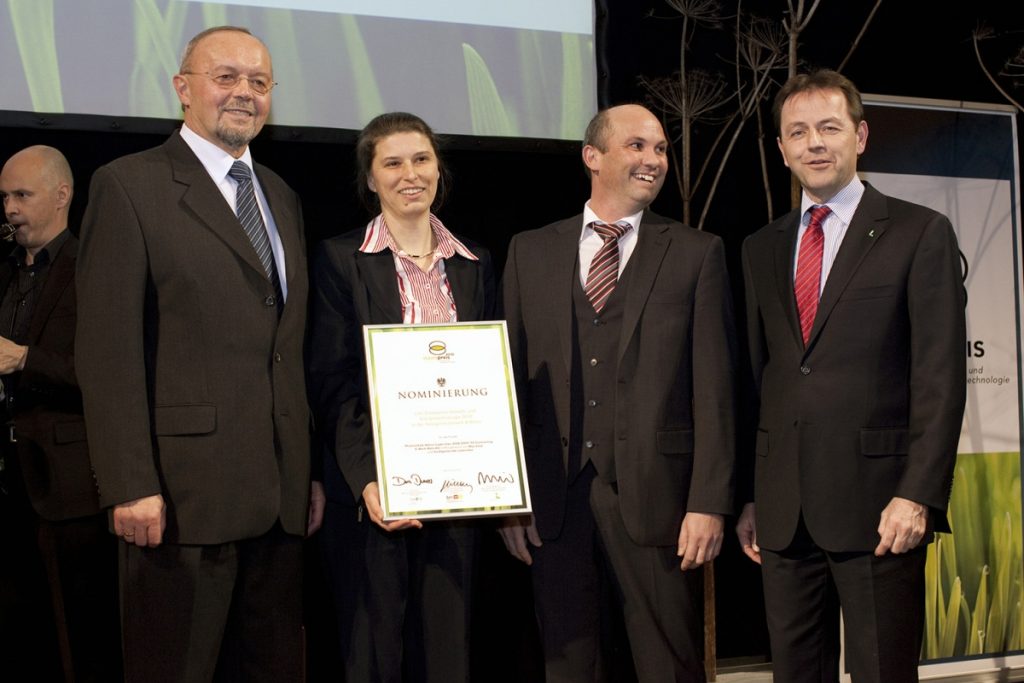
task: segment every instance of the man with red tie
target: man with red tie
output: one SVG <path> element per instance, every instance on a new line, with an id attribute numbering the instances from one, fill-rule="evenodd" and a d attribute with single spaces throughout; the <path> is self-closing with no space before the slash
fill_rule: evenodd
<path id="1" fill-rule="evenodd" d="M 925 549 L 935 530 L 949 531 L 945 516 L 965 400 L 965 301 L 956 236 L 948 219 L 935 211 L 881 194 L 856 176 L 857 157 L 864 151 L 868 135 L 860 94 L 849 80 L 830 70 L 792 77 L 779 92 L 774 109 L 780 149 L 786 164 L 803 187 L 801 206 L 748 238 L 743 248 L 752 403 L 748 446 L 742 456 L 740 496 L 745 503 L 737 529 L 745 554 L 761 564 L 775 679 L 789 683 L 839 681 L 839 607 L 845 623 L 847 665 L 856 683 L 916 681 L 923 625 Z"/>

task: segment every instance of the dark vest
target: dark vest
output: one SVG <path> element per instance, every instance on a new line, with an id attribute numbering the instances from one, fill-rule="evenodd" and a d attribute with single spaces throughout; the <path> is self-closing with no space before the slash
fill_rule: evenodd
<path id="1" fill-rule="evenodd" d="M 632 268 L 628 263 L 618 284 L 599 315 L 595 311 L 580 282 L 578 262 L 573 281 L 573 360 L 571 378 L 571 419 L 569 461 L 567 479 L 571 482 L 588 462 L 592 462 L 602 480 L 609 483 L 616 482 L 614 455 L 615 394 L 617 383 L 617 357 L 622 321 Z"/>

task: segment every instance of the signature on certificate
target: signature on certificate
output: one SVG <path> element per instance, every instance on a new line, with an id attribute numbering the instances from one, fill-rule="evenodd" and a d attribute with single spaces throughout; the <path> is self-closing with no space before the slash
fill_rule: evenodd
<path id="1" fill-rule="evenodd" d="M 491 484 L 495 483 L 506 484 L 511 484 L 515 482 L 514 476 L 510 473 L 490 473 L 478 472 L 478 484 Z"/>
<path id="2" fill-rule="evenodd" d="M 472 493 L 473 489 L 473 486 L 467 482 L 459 480 L 445 480 L 440 489 L 441 493 L 451 490 L 461 490 L 465 489 Z"/>
<path id="3" fill-rule="evenodd" d="M 433 479 L 421 477 L 419 474 L 409 474 L 411 475 L 404 476 L 392 475 L 392 486 L 403 486 L 408 485 L 419 486 L 433 483 Z"/>

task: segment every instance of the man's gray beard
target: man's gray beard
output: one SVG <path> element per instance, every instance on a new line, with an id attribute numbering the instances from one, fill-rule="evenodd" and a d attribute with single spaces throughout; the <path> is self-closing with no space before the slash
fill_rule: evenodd
<path id="1" fill-rule="evenodd" d="M 231 149 L 236 150 L 244 149 L 255 136 L 255 134 L 245 130 L 234 129 L 220 124 L 216 130 L 217 138 Z"/>

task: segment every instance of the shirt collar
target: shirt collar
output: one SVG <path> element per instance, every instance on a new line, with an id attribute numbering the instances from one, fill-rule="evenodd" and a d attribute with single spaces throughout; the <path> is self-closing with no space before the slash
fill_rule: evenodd
<path id="1" fill-rule="evenodd" d="M 181 137 L 195 154 L 212 179 L 218 184 L 224 181 L 228 176 L 228 172 L 237 159 L 216 145 L 202 137 L 183 123 L 180 132 Z M 249 168 L 253 170 L 253 163 L 250 148 L 246 146 L 245 151 L 237 160 L 243 161 Z"/>
<path id="2" fill-rule="evenodd" d="M 33 267 L 49 265 L 66 241 L 69 233 L 68 229 L 64 229 L 55 237 L 37 252 L 33 262 Z M 15 265 L 20 268 L 25 264 L 26 249 L 19 244 L 10 254 L 8 258 L 12 260 Z"/>
<path id="3" fill-rule="evenodd" d="M 806 216 L 809 209 L 815 206 L 824 205 L 829 207 L 832 213 L 840 219 L 845 225 L 849 225 L 864 193 L 864 185 L 860 178 L 855 174 L 852 180 L 832 197 L 822 204 L 815 202 L 807 195 L 806 191 L 802 192 L 801 205 L 801 217 Z"/>
<path id="4" fill-rule="evenodd" d="M 432 212 L 429 217 L 431 227 L 437 245 L 435 251 L 443 258 L 448 259 L 457 254 L 469 260 L 478 261 L 477 257 L 443 225 L 443 224 Z M 363 243 L 358 250 L 364 253 L 376 253 L 388 249 L 397 254 L 400 250 L 387 227 L 385 217 L 381 214 L 368 223 Z"/>
<path id="5" fill-rule="evenodd" d="M 592 209 L 589 200 L 585 205 L 583 213 L 583 224 L 580 239 L 581 241 L 593 233 L 593 229 L 590 227 L 593 222 L 618 223 L 624 222 L 630 224 L 634 233 L 638 234 L 641 221 L 644 210 L 642 209 L 638 212 L 634 214 L 609 221 L 605 220 L 598 216 Z"/>

